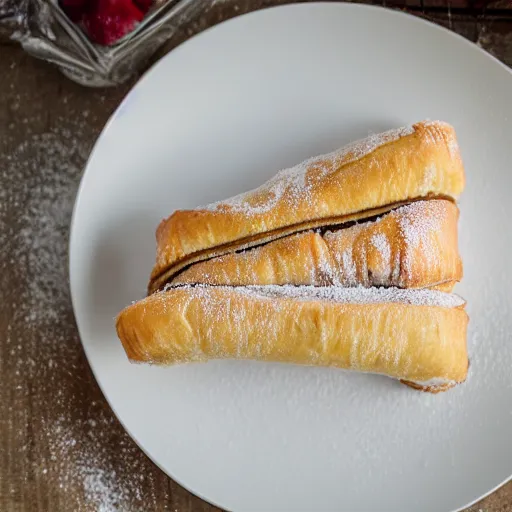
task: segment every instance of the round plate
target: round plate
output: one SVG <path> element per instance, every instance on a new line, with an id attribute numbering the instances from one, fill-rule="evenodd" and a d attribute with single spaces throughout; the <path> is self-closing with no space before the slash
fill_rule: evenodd
<path id="1" fill-rule="evenodd" d="M 165 57 L 134 88 L 105 128 L 88 163 L 76 204 L 72 228 L 70 266 L 73 303 L 83 345 L 100 386 L 123 425 L 148 456 L 175 480 L 206 500 L 231 510 L 337 510 L 450 511 L 474 501 L 507 479 L 512 474 L 512 398 L 511 229 L 512 151 L 510 124 L 512 117 L 512 75 L 503 65 L 462 38 L 424 21 L 397 12 L 349 4 L 304 4 L 276 8 L 240 17 L 200 34 Z M 414 391 L 390 379 L 323 368 L 230 361 L 166 368 L 130 365 L 114 331 L 114 317 L 126 304 L 143 296 L 154 259 L 154 232 L 159 221 L 176 209 L 202 205 L 257 186 L 280 169 L 369 134 L 426 118 L 447 120 L 456 127 L 467 171 L 467 188 L 461 200 L 460 242 L 466 274 L 458 290 L 468 301 L 471 364 L 469 382 L 444 394 L 431 395 Z"/>

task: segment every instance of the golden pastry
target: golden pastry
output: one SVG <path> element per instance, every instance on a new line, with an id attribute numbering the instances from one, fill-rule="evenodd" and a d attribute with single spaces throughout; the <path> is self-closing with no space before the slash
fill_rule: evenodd
<path id="1" fill-rule="evenodd" d="M 433 290 L 410 290 L 375 288 L 303 287 L 283 286 L 239 287 L 183 286 L 156 293 L 128 307 L 117 318 L 117 331 L 128 356 L 132 361 L 167 365 L 230 358 L 293 363 L 307 365 L 328 366 L 383 374 L 396 378 L 425 391 L 443 391 L 465 380 L 467 374 L 466 329 L 468 320 L 462 299 L 455 295 Z"/>
<path id="2" fill-rule="evenodd" d="M 369 137 L 330 154 L 313 158 L 293 168 L 281 171 L 271 180 L 257 189 L 209 206 L 192 210 L 178 210 L 161 223 L 157 231 L 157 256 L 149 287 L 150 292 L 160 289 L 183 269 L 191 264 L 265 243 L 301 231 L 332 226 L 376 216 L 420 198 L 457 198 L 464 188 L 464 171 L 454 130 L 450 125 L 440 122 L 421 122 L 410 128 L 404 128 Z"/>
<path id="3" fill-rule="evenodd" d="M 286 284 L 323 286 L 327 285 L 348 286 L 381 286 L 407 288 L 423 288 L 428 287 L 450 291 L 462 275 L 462 265 L 458 250 L 457 235 L 458 208 L 453 202 L 446 200 L 416 201 L 392 211 L 374 221 L 360 223 L 333 231 L 321 232 L 309 231 L 285 237 L 255 248 L 210 259 L 190 266 L 172 279 L 171 284 L 250 285 L 281 285 Z"/>

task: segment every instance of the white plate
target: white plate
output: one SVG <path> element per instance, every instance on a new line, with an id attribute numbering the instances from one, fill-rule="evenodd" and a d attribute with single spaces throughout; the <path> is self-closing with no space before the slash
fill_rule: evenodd
<path id="1" fill-rule="evenodd" d="M 240 17 L 200 34 L 165 57 L 135 87 L 104 130 L 89 161 L 76 204 L 72 228 L 70 266 L 73 303 L 83 345 L 100 386 L 120 420 L 142 449 L 171 477 L 206 500 L 232 510 L 340 510 L 447 511 L 460 508 L 492 490 L 512 474 L 512 355 L 511 266 L 512 170 L 512 75 L 504 66 L 462 38 L 416 18 L 386 10 L 346 4 L 309 4 L 276 8 Z M 447 393 L 434 396 L 417 392 L 389 379 L 328 369 L 231 361 L 164 369 L 130 365 L 115 335 L 113 318 L 122 307 L 143 296 L 154 257 L 156 224 L 175 209 L 198 206 L 259 185 L 279 169 L 361 137 L 424 118 L 443 119 L 455 124 L 467 169 L 467 187 L 461 202 L 460 242 L 465 264 L 465 280 L 458 290 L 468 300 L 471 365 L 469 382 Z"/>

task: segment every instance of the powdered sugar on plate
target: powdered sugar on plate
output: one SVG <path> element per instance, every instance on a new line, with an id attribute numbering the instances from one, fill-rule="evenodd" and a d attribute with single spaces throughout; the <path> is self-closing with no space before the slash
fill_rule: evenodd
<path id="1" fill-rule="evenodd" d="M 373 245 L 377 250 L 381 256 L 382 261 L 390 268 L 391 264 L 390 257 L 391 259 L 391 248 L 388 239 L 385 234 L 381 233 L 377 233 L 370 239 Z"/>
<path id="2" fill-rule="evenodd" d="M 436 377 L 425 381 L 412 381 L 416 384 L 425 388 L 435 388 L 445 386 L 453 386 L 457 384 L 457 382 L 455 381 L 438 377 Z"/>

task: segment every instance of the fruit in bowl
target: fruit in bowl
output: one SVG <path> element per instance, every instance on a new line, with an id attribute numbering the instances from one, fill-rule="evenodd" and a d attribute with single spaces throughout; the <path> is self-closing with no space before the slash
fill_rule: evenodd
<path id="1" fill-rule="evenodd" d="M 92 42 L 104 46 L 109 46 L 116 43 L 127 34 L 131 32 L 144 17 L 153 4 L 154 0 L 59 0 L 60 7 L 73 22 L 79 24 Z"/>

